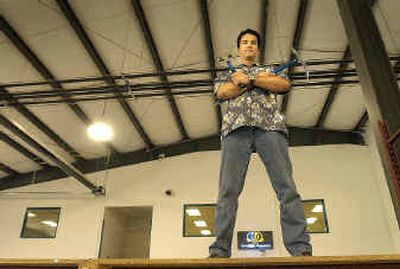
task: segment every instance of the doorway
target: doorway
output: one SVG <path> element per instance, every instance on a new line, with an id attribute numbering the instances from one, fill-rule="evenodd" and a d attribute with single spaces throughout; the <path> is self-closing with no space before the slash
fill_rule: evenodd
<path id="1" fill-rule="evenodd" d="M 104 213 L 102 236 L 99 254 L 99 258 L 149 258 L 150 254 L 150 245 L 152 216 L 152 206 L 145 206 L 143 207 L 106 207 Z"/>

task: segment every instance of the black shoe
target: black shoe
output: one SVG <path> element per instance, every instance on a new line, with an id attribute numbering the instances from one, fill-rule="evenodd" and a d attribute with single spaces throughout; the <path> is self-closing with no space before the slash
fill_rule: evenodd
<path id="1" fill-rule="evenodd" d="M 230 257 L 223 256 L 217 253 L 212 253 L 207 257 L 210 258 L 228 258 Z"/>
<path id="2" fill-rule="evenodd" d="M 313 256 L 311 252 L 307 251 L 303 251 L 305 252 L 301 252 L 298 256 Z"/>

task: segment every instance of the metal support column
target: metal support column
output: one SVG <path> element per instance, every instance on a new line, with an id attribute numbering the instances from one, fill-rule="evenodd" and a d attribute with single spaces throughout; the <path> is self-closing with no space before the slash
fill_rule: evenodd
<path id="1" fill-rule="evenodd" d="M 399 140 L 388 150 L 387 138 L 382 131 L 382 122 L 385 122 L 386 134 L 393 134 L 397 133 L 400 126 L 400 91 L 383 42 L 368 0 L 337 0 L 338 5 L 349 42 L 352 55 L 356 65 L 367 107 L 370 122 L 375 136 L 377 140 L 377 145 L 380 157 L 384 170 L 398 222 L 400 226 L 400 198 L 396 191 L 400 185 L 400 176 L 392 171 L 396 171 L 393 161 L 386 157 L 389 151 L 391 156 L 399 155 Z M 395 150 L 396 154 L 392 151 Z"/>

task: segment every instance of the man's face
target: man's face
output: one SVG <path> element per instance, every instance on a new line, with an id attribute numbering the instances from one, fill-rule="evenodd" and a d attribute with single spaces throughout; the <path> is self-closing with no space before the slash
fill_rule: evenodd
<path id="1" fill-rule="evenodd" d="M 258 46 L 257 37 L 253 35 L 249 34 L 244 34 L 241 39 L 240 44 L 238 51 L 241 60 L 251 61 L 255 61 L 258 55 Z"/>

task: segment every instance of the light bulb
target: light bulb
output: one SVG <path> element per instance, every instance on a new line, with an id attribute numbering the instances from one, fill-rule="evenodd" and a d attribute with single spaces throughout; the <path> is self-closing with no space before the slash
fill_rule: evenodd
<path id="1" fill-rule="evenodd" d="M 102 122 L 97 122 L 90 125 L 87 130 L 89 137 L 96 141 L 100 141 L 102 142 L 111 140 L 111 139 L 113 136 L 113 132 L 110 126 Z"/>

